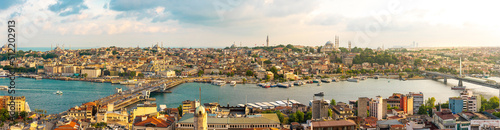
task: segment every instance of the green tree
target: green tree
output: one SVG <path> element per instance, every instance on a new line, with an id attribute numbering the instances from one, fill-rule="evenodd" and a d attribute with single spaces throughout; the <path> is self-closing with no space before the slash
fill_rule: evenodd
<path id="1" fill-rule="evenodd" d="M 329 103 L 333 106 L 337 105 L 336 104 L 336 103 L 335 99 L 331 99 L 331 103 Z"/>
<path id="2" fill-rule="evenodd" d="M 305 122 L 304 113 L 301 111 L 297 111 L 296 114 L 297 118 L 299 122 Z"/>
<path id="3" fill-rule="evenodd" d="M 500 117 L 500 112 L 493 112 L 492 114 L 497 117 Z"/>
<path id="4" fill-rule="evenodd" d="M 435 107 L 435 103 L 436 99 L 433 97 L 429 98 L 428 97 L 428 101 L 427 99 L 425 105 L 431 107 L 429 108 L 434 108 Z"/>
<path id="5" fill-rule="evenodd" d="M 332 109 L 328 109 L 328 117 L 332 117 L 333 113 Z"/>
<path id="6" fill-rule="evenodd" d="M 253 76 L 254 75 L 253 72 L 254 71 L 248 70 L 246 72 L 246 76 Z"/>
<path id="7" fill-rule="evenodd" d="M 182 118 L 183 111 L 182 113 L 183 110 L 182 105 L 179 105 L 177 108 L 179 112 L 179 114 Z"/>
<path id="8" fill-rule="evenodd" d="M 269 64 L 273 63 L 269 60 L 264 61 L 265 64 Z"/>
<path id="9" fill-rule="evenodd" d="M 289 115 L 289 122 L 299 122 L 298 118 L 297 117 L 296 113 L 293 113 Z"/>
<path id="10" fill-rule="evenodd" d="M 283 122 L 284 124 L 285 118 L 284 120 L 284 115 L 278 110 L 276 110 L 276 115 L 277 113 L 278 118 L 282 124 Z"/>
<path id="11" fill-rule="evenodd" d="M 144 74 L 143 73 L 139 73 L 138 76 L 139 77 L 144 78 Z"/>
<path id="12" fill-rule="evenodd" d="M 424 115 L 424 114 L 428 114 L 427 109 L 428 108 L 424 105 L 420 106 L 418 111 L 417 114 Z"/>
<path id="13" fill-rule="evenodd" d="M 312 111 L 308 111 L 305 115 L 304 119 L 307 121 L 307 120 L 311 120 L 312 118 Z"/>

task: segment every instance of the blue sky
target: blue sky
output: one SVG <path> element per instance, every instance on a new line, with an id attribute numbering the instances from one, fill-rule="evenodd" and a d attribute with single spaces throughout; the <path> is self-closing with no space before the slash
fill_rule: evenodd
<path id="1" fill-rule="evenodd" d="M 500 46 L 500 18 L 492 14 L 500 11 L 495 2 L 487 1 L 443 1 L 421 0 L 382 0 L 378 1 L 366 0 L 332 1 L 312 0 L 220 0 L 206 1 L 198 0 L 186 1 L 152 0 L 141 1 L 137 0 L 12 0 L 0 2 L 0 26 L 6 28 L 6 21 L 14 18 L 17 22 L 17 33 L 19 46 L 30 47 L 47 47 L 58 44 L 68 46 L 80 47 L 111 46 L 134 47 L 139 46 L 143 47 L 162 42 L 165 47 L 224 47 L 235 43 L 250 47 L 264 45 L 266 36 L 270 35 L 270 45 L 287 44 L 315 46 L 324 45 L 329 39 L 333 41 L 335 35 L 340 36 L 340 46 L 347 46 L 347 42 L 351 41 L 354 46 L 375 48 L 383 45 L 387 47 L 409 45 L 415 41 L 422 47 L 465 46 Z M 7 31 L 0 31 L 0 40 L 6 41 Z"/>

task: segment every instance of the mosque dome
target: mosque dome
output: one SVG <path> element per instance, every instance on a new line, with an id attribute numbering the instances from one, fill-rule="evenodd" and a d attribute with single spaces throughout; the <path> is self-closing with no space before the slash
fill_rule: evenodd
<path id="1" fill-rule="evenodd" d="M 332 45 L 334 44 L 330 41 L 327 41 L 325 45 Z"/>

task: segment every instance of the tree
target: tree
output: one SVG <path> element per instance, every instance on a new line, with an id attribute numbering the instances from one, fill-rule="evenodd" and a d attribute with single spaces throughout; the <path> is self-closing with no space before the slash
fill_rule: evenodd
<path id="1" fill-rule="evenodd" d="M 299 122 L 299 121 L 297 117 L 296 113 L 291 113 L 293 114 L 290 114 L 289 118 L 289 122 Z"/>
<path id="2" fill-rule="evenodd" d="M 246 76 L 253 76 L 254 75 L 253 72 L 254 71 L 248 70 L 246 72 Z"/>
<path id="3" fill-rule="evenodd" d="M 265 64 L 269 64 L 273 63 L 269 60 L 264 61 Z"/>
<path id="4" fill-rule="evenodd" d="M 500 112 L 493 112 L 492 114 L 497 117 L 500 117 Z"/>
<path id="5" fill-rule="evenodd" d="M 85 78 L 89 75 L 86 73 L 82 75 L 84 76 L 83 77 Z"/>
<path id="6" fill-rule="evenodd" d="M 331 101 L 330 105 L 335 106 L 336 104 L 336 103 L 335 99 L 331 99 Z"/>
<path id="7" fill-rule="evenodd" d="M 114 55 L 118 54 L 118 52 L 114 50 L 112 52 L 113 56 Z"/>
<path id="8" fill-rule="evenodd" d="M 296 111 L 296 115 L 299 122 L 305 122 L 304 115 L 305 114 L 301 111 Z"/>
<path id="9" fill-rule="evenodd" d="M 277 109 L 276 113 L 278 117 L 278 118 L 282 124 L 283 122 L 284 124 L 285 119 L 284 121 L 284 115 L 278 110 Z"/>
<path id="10" fill-rule="evenodd" d="M 429 108 L 434 108 L 435 106 L 435 102 L 437 100 L 433 97 L 429 98 L 428 99 L 425 104 L 425 105 L 431 107 Z"/>
<path id="11" fill-rule="evenodd" d="M 312 118 L 312 111 L 308 111 L 305 115 L 304 119 L 307 120 L 311 120 Z"/>
<path id="12" fill-rule="evenodd" d="M 179 112 L 179 114 L 182 118 L 183 111 L 182 113 L 183 110 L 182 105 L 178 105 L 180 106 L 178 107 L 177 108 Z"/>
<path id="13" fill-rule="evenodd" d="M 138 76 L 139 77 L 144 78 L 144 74 L 143 73 L 139 73 Z"/>
<path id="14" fill-rule="evenodd" d="M 332 109 L 328 109 L 328 117 L 332 117 L 333 113 Z"/>
<path id="15" fill-rule="evenodd" d="M 424 115 L 424 114 L 428 114 L 427 109 L 428 108 L 424 105 L 420 106 L 418 111 L 417 114 Z"/>

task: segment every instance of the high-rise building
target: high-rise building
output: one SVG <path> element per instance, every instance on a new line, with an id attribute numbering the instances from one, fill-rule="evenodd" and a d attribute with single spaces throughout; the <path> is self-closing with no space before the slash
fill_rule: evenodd
<path id="1" fill-rule="evenodd" d="M 366 97 L 360 97 L 358 100 L 357 106 L 358 112 L 357 111 L 357 116 L 363 118 L 367 117 L 367 114 L 368 110 L 367 110 L 369 99 Z"/>
<path id="2" fill-rule="evenodd" d="M 370 101 L 369 106 L 369 110 L 370 116 L 377 118 L 379 120 L 383 119 L 383 115 L 384 113 L 382 112 L 387 110 L 385 109 L 384 111 L 383 106 L 383 98 L 381 96 L 377 96 L 376 99 Z"/>
<path id="3" fill-rule="evenodd" d="M 453 113 L 455 114 L 460 113 L 465 109 L 467 109 L 464 106 L 464 100 L 462 98 L 458 97 L 450 97 L 449 100 L 449 108 L 452 112 Z"/>
<path id="4" fill-rule="evenodd" d="M 312 104 L 312 120 L 319 120 L 328 118 L 328 106 L 329 106 L 328 102 L 324 100 L 324 94 L 323 92 L 319 92 L 321 93 L 314 94 Z"/>
<path id="5" fill-rule="evenodd" d="M 417 113 L 419 109 L 419 107 L 423 105 L 424 103 L 424 97 L 422 92 L 416 93 L 412 92 L 408 93 L 412 96 L 413 96 L 413 109 L 414 113 Z"/>
<path id="6" fill-rule="evenodd" d="M 400 99 L 400 106 L 401 110 L 402 110 L 409 115 L 413 115 L 413 97 L 410 95 L 402 95 Z"/>

